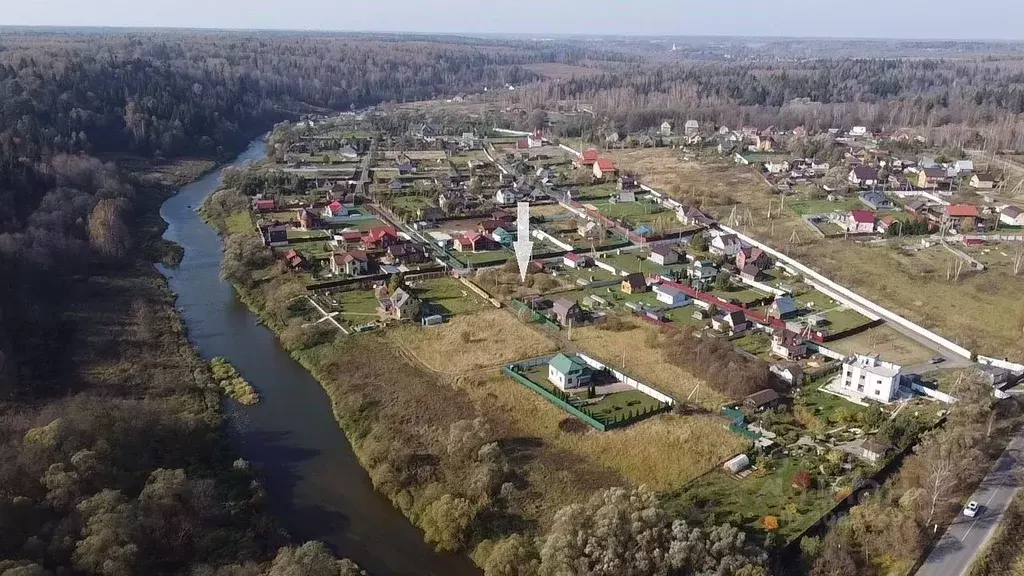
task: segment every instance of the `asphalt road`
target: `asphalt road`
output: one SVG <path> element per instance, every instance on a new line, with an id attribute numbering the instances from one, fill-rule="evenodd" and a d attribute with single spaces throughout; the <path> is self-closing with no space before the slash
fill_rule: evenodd
<path id="1" fill-rule="evenodd" d="M 973 519 L 960 514 L 948 529 L 917 572 L 917 576 L 961 576 L 967 573 L 978 554 L 982 551 L 1001 521 L 1006 510 L 1020 487 L 1014 470 L 1020 468 L 1024 447 L 1024 428 L 1014 438 L 975 492 L 967 501 L 976 500 L 981 506 L 980 513 Z"/>

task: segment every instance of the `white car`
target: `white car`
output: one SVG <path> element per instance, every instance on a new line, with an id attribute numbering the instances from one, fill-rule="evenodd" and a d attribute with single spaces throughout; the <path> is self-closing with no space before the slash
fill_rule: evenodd
<path id="1" fill-rule="evenodd" d="M 979 503 L 976 501 L 970 501 L 963 510 L 963 514 L 968 517 L 974 517 L 978 514 L 979 510 Z"/>

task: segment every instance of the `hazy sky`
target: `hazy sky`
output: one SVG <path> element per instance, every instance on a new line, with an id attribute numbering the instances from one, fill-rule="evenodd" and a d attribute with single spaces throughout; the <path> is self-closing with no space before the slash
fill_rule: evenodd
<path id="1" fill-rule="evenodd" d="M 65 25 L 398 31 L 476 33 L 719 35 L 991 39 L 1024 39 L 1024 3 L 1020 0 L 865 0 L 846 2 L 839 0 L 701 0 L 506 0 L 119 0 L 0 0 L 0 25 Z"/>

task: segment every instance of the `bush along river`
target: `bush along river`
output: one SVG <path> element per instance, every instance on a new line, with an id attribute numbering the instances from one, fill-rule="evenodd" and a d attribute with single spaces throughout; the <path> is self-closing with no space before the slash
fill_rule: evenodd
<path id="1" fill-rule="evenodd" d="M 195 212 L 207 196 L 218 189 L 222 180 L 219 170 L 183 187 L 162 205 L 161 215 L 168 224 L 164 237 L 181 245 L 185 254 L 178 268 L 159 267 L 177 296 L 176 304 L 188 328 L 190 339 L 206 360 L 223 356 L 256 388 L 262 402 L 249 408 L 228 403 L 224 414 L 227 432 L 239 454 L 257 468 L 267 489 L 269 510 L 297 541 L 320 540 L 329 545 L 337 555 L 352 559 L 372 575 L 480 575 L 480 571 L 466 557 L 436 553 L 423 539 L 423 534 L 374 489 L 332 413 L 329 399 L 318 382 L 280 346 L 274 334 L 238 299 L 232 286 L 218 278 L 223 246 L 219 235 Z M 236 166 L 263 158 L 264 143 L 257 139 L 229 166 Z"/>

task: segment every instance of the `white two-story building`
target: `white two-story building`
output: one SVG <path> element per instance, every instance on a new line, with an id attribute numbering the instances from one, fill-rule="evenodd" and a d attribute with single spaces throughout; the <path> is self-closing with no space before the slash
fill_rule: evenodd
<path id="1" fill-rule="evenodd" d="M 901 382 L 901 366 L 880 360 L 877 354 L 863 355 L 858 354 L 844 360 L 839 385 L 841 392 L 849 396 L 862 399 L 868 399 L 883 403 L 887 403 L 896 398 Z"/>

